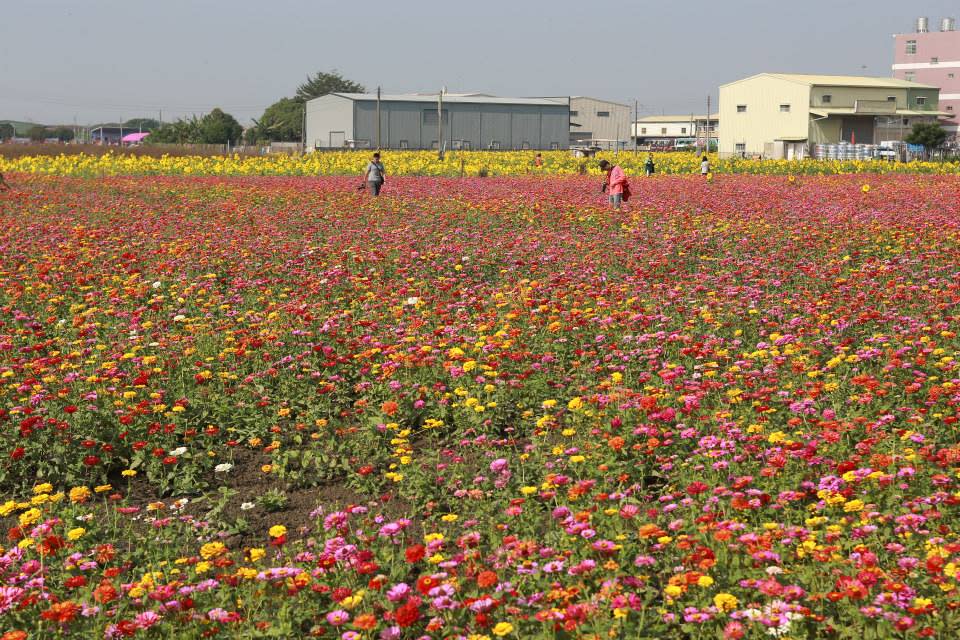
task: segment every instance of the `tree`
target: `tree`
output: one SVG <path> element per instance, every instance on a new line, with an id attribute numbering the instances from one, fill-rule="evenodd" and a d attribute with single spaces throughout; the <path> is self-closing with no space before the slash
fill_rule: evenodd
<path id="1" fill-rule="evenodd" d="M 11 138 L 16 137 L 16 130 L 13 124 L 9 123 L 0 123 L 0 140 L 5 140 Z"/>
<path id="2" fill-rule="evenodd" d="M 233 116 L 224 112 L 217 107 L 201 119 L 199 125 L 200 142 L 207 144 L 234 144 L 239 141 L 243 133 L 243 128 Z"/>
<path id="3" fill-rule="evenodd" d="M 45 140 L 48 136 L 48 132 L 46 127 L 39 125 L 35 125 L 28 130 L 28 136 L 32 141 L 37 142 L 41 142 Z"/>
<path id="4" fill-rule="evenodd" d="M 174 143 L 178 144 L 195 143 L 200 142 L 200 121 L 195 115 L 188 118 L 182 118 L 173 122 L 167 123 L 158 128 L 151 133 L 150 140 L 153 143 Z"/>
<path id="5" fill-rule="evenodd" d="M 160 127 L 160 123 L 158 120 L 150 118 L 134 118 L 123 123 L 124 128 L 138 129 L 144 132 L 151 132 Z"/>
<path id="6" fill-rule="evenodd" d="M 311 99 L 336 92 L 361 93 L 366 91 L 364 86 L 345 78 L 336 70 L 328 72 L 318 72 L 312 77 L 308 76 L 307 81 L 298 87 L 294 98 L 300 102 L 305 102 Z"/>
<path id="7" fill-rule="evenodd" d="M 67 127 L 58 127 L 50 132 L 49 133 L 49 137 L 55 137 L 61 142 L 68 142 L 74 139 L 75 135 L 74 131 Z"/>
<path id="8" fill-rule="evenodd" d="M 282 98 L 267 108 L 259 120 L 255 120 L 255 126 L 247 133 L 247 139 L 251 142 L 256 142 L 264 140 L 275 141 L 297 142 L 301 141 L 304 109 L 304 104 L 296 99 L 288 98 Z"/>
<path id="9" fill-rule="evenodd" d="M 937 123 L 928 123 L 920 122 L 913 125 L 911 132 L 906 136 L 905 141 L 910 144 L 919 145 L 923 145 L 925 149 L 925 154 L 929 156 L 930 152 L 939 149 L 945 143 L 947 136 L 947 132 Z"/>

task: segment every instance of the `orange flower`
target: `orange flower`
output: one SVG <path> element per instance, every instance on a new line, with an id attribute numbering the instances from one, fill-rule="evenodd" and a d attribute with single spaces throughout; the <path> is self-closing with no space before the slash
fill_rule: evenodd
<path id="1" fill-rule="evenodd" d="M 392 416 L 395 415 L 398 409 L 398 404 L 394 401 L 385 401 L 381 406 L 381 411 L 388 416 Z"/>
<path id="2" fill-rule="evenodd" d="M 375 627 L 377 623 L 377 619 L 375 615 L 370 613 L 364 613 L 355 617 L 352 624 L 356 628 L 362 630 L 369 630 Z"/>
<path id="3" fill-rule="evenodd" d="M 492 571 L 487 570 L 481 572 L 477 577 L 477 583 L 480 588 L 485 589 L 495 585 L 500 581 L 496 573 Z"/>

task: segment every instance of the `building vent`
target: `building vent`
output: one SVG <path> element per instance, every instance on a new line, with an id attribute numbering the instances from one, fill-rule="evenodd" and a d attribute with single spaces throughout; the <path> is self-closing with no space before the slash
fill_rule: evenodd
<path id="1" fill-rule="evenodd" d="M 940 30 L 943 32 L 951 32 L 955 30 L 955 19 L 951 17 L 942 18 Z"/>
<path id="2" fill-rule="evenodd" d="M 916 33 L 927 33 L 929 30 L 929 17 L 918 17 L 916 21 Z"/>

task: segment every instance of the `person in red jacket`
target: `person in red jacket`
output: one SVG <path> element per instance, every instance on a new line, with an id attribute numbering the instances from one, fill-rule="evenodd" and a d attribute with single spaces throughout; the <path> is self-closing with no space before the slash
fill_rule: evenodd
<path id="1" fill-rule="evenodd" d="M 621 203 L 629 200 L 631 194 L 628 181 L 622 168 L 618 165 L 614 165 L 604 159 L 599 162 L 599 168 L 606 173 L 606 178 L 601 189 L 608 195 L 609 203 L 613 209 L 618 210 L 621 208 Z"/>

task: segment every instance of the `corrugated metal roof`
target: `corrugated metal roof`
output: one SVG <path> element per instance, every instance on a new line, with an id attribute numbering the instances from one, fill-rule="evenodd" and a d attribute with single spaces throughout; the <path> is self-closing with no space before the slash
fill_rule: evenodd
<path id="1" fill-rule="evenodd" d="M 632 105 L 621 103 L 614 101 L 587 96 L 576 95 L 574 96 L 570 96 L 570 100 L 578 99 L 583 100 L 588 100 L 624 107 L 630 108 Z"/>
<path id="2" fill-rule="evenodd" d="M 930 111 L 903 109 L 898 109 L 894 112 L 879 111 L 872 113 L 861 111 L 857 112 L 854 107 L 838 107 L 824 108 L 819 107 L 810 109 L 811 113 L 821 116 L 838 115 L 890 116 L 924 116 L 951 117 L 956 114 L 939 111 Z"/>
<path id="3" fill-rule="evenodd" d="M 442 100 L 446 103 L 494 104 L 515 105 L 554 106 L 567 106 L 568 102 L 567 98 L 508 98 L 474 95 L 457 95 L 445 94 Z M 437 94 L 430 95 L 412 94 L 381 94 L 380 101 L 403 102 L 415 102 L 436 104 L 438 100 Z M 329 94 L 356 101 L 377 101 L 377 95 L 369 93 L 334 93 Z"/>
<path id="4" fill-rule="evenodd" d="M 636 122 L 689 122 L 691 119 L 696 120 L 704 120 L 707 118 L 702 114 L 694 114 L 692 117 L 689 113 L 685 115 L 675 115 L 647 116 L 636 119 Z M 719 114 L 714 114 L 710 116 L 710 120 L 715 120 L 719 119 Z"/>
<path id="5" fill-rule="evenodd" d="M 735 81 L 722 86 L 732 85 L 742 81 L 764 76 L 809 85 L 869 88 L 937 89 L 933 86 L 891 78 L 860 76 L 838 75 L 799 74 L 779 73 L 762 73 L 751 77 Z"/>

